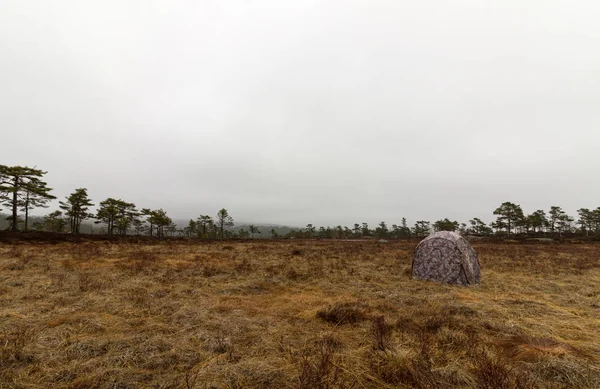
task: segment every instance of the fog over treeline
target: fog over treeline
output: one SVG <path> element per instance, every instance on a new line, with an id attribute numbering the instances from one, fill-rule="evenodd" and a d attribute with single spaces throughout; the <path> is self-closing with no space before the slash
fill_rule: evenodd
<path id="1" fill-rule="evenodd" d="M 434 231 L 455 231 L 465 234 L 485 236 L 536 235 L 553 237 L 576 233 L 587 236 L 600 234 L 600 206 L 595 209 L 583 208 L 578 209 L 578 219 L 573 218 L 559 206 L 552 206 L 547 213 L 542 208 L 526 215 L 520 205 L 508 201 L 504 202 L 491 213 L 497 218 L 489 225 L 477 216 L 465 223 L 446 218 L 434 221 L 418 220 L 411 227 L 405 217 L 401 217 L 398 223 L 388 224 L 384 219 L 370 229 L 368 222 L 357 222 L 350 226 L 334 225 L 318 226 L 308 223 L 305 228 L 291 228 L 284 226 L 251 224 L 236 228 L 233 217 L 225 207 L 213 214 L 202 214 L 178 225 L 163 208 L 156 209 L 144 208 L 120 198 L 109 197 L 96 204 L 89 196 L 87 188 L 77 188 L 62 200 L 58 200 L 58 209 L 47 214 L 43 217 L 32 218 L 31 212 L 36 209 L 47 209 L 57 198 L 43 178 L 48 173 L 38 168 L 0 165 L 0 204 L 11 211 L 3 220 L 7 230 L 18 231 L 32 230 L 74 234 L 87 233 L 98 233 L 110 235 L 146 235 L 160 237 L 184 236 L 190 238 L 217 239 L 266 237 L 271 238 L 364 238 L 368 237 L 395 238 L 422 237 Z M 90 220 L 101 227 L 96 229 L 83 222 Z"/>

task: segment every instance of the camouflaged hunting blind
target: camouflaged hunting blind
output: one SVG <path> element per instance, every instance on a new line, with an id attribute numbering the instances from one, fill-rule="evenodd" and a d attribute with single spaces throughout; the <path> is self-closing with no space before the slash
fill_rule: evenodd
<path id="1" fill-rule="evenodd" d="M 419 243 L 415 250 L 412 266 L 412 277 L 417 279 L 464 285 L 480 284 L 480 266 L 477 255 L 470 243 L 456 233 L 447 231 L 441 231 L 430 235 Z"/>

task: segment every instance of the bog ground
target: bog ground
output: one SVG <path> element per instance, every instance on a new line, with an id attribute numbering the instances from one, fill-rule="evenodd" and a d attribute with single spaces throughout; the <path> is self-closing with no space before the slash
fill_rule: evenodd
<path id="1" fill-rule="evenodd" d="M 455 388 L 600 388 L 600 244 L 521 244 L 475 243 L 482 267 L 482 285 L 469 288 L 410 280 L 411 256 L 417 242 L 333 242 L 317 241 L 190 243 L 183 242 L 123 243 L 98 241 L 78 243 L 17 243 L 0 245 L 0 388 L 384 388 L 388 387 Z"/>

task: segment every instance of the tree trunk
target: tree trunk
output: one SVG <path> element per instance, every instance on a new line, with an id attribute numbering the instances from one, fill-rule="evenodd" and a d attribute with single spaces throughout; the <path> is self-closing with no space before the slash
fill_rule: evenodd
<path id="1" fill-rule="evenodd" d="M 27 232 L 28 230 L 28 209 L 29 203 L 28 205 L 29 200 L 27 198 L 25 205 L 25 220 L 24 231 Z M 29 196 L 29 195 L 30 194 L 26 195 Z"/>
<path id="2" fill-rule="evenodd" d="M 17 231 L 17 201 L 19 176 L 15 177 L 14 186 L 13 198 L 12 205 L 12 231 L 15 232 Z"/>

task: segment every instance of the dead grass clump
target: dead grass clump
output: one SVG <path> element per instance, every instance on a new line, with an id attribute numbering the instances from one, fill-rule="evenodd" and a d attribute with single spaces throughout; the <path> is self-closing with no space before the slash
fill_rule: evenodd
<path id="1" fill-rule="evenodd" d="M 437 333 L 441 328 L 445 326 L 450 327 L 452 324 L 453 319 L 452 316 L 446 315 L 440 312 L 440 313 L 434 316 L 427 318 L 424 323 L 422 329 L 425 331 L 432 333 Z"/>
<path id="2" fill-rule="evenodd" d="M 329 338 L 327 341 L 321 341 L 317 351 L 311 351 L 309 355 L 303 355 L 300 364 L 300 373 L 298 379 L 298 387 L 301 389 L 326 389 L 340 387 L 345 387 L 341 385 L 341 369 L 334 361 L 335 357 L 334 352 L 335 343 L 332 343 Z"/>
<path id="3" fill-rule="evenodd" d="M 125 260 L 121 260 L 115 263 L 115 267 L 120 270 L 130 273 L 136 274 L 149 273 L 156 269 L 157 267 L 154 262 L 150 261 L 142 260 L 131 260 L 127 259 Z"/>
<path id="4" fill-rule="evenodd" d="M 477 311 L 471 307 L 461 304 L 448 304 L 441 307 L 441 311 L 450 316 L 455 316 L 472 317 L 477 315 Z"/>
<path id="5" fill-rule="evenodd" d="M 379 351 L 375 352 L 370 355 L 371 367 L 375 374 L 386 383 L 394 385 L 402 385 L 415 388 L 438 388 L 446 386 L 440 384 L 436 376 L 432 370 L 432 362 L 427 355 L 422 354 L 409 349 L 400 349 L 393 352 L 383 352 Z"/>
<path id="6" fill-rule="evenodd" d="M 582 363 L 582 361 L 572 356 L 567 356 L 560 358 L 552 358 L 528 365 L 533 376 L 538 377 L 541 382 L 547 383 L 545 387 L 567 388 L 600 388 L 600 370 L 597 366 L 590 363 Z"/>
<path id="7" fill-rule="evenodd" d="M 535 362 L 550 357 L 564 357 L 570 355 L 582 358 L 587 358 L 586 354 L 582 351 L 568 344 L 556 341 L 549 338 L 520 335 L 516 335 L 499 342 L 504 351 L 504 355 L 512 360 L 528 362 Z"/>
<path id="8" fill-rule="evenodd" d="M 160 255 L 157 253 L 152 251 L 146 250 L 135 250 L 128 253 L 127 257 L 130 259 L 137 261 L 141 261 L 150 262 L 156 261 L 160 259 Z"/>
<path id="9" fill-rule="evenodd" d="M 60 263 L 63 269 L 70 272 L 75 270 L 75 261 L 71 258 L 61 259 Z"/>
<path id="10" fill-rule="evenodd" d="M 327 267 L 325 265 L 323 258 L 318 258 L 316 259 L 310 259 L 308 262 L 307 276 L 313 279 L 317 279 L 325 277 L 325 270 L 331 270 Z"/>
<path id="11" fill-rule="evenodd" d="M 132 287 L 127 290 L 125 295 L 127 301 L 131 302 L 133 306 L 144 309 L 149 309 L 152 305 L 152 299 L 147 289 L 143 287 Z"/>
<path id="12" fill-rule="evenodd" d="M 6 254 L 7 257 L 17 258 L 21 258 L 25 256 L 26 252 L 24 247 L 15 245 L 12 245 Z"/>
<path id="13" fill-rule="evenodd" d="M 68 326 L 78 332 L 91 334 L 92 333 L 102 333 L 106 331 L 106 326 L 103 324 L 93 316 L 80 313 L 71 314 L 67 314 L 53 318 L 45 323 L 50 328 L 58 327 L 64 325 Z"/>
<path id="14" fill-rule="evenodd" d="M 207 350 L 215 354 L 232 353 L 233 349 L 231 338 L 227 337 L 222 331 L 218 331 L 216 335 L 208 340 L 206 346 Z"/>
<path id="15" fill-rule="evenodd" d="M 21 271 L 25 269 L 25 261 L 22 259 L 11 260 L 6 266 L 6 269 L 12 271 Z"/>
<path id="16" fill-rule="evenodd" d="M 357 302 L 339 302 L 317 311 L 317 317 L 325 321 L 336 325 L 351 324 L 355 324 L 368 319 L 370 317 L 365 310 L 364 305 Z"/>
<path id="17" fill-rule="evenodd" d="M 374 343 L 374 348 L 381 351 L 386 351 L 390 347 L 392 334 L 393 326 L 387 323 L 384 316 L 375 316 L 372 320 L 370 331 L 370 335 Z"/>
<path id="18" fill-rule="evenodd" d="M 102 276 L 94 272 L 87 271 L 78 273 L 77 277 L 78 283 L 78 289 L 82 292 L 88 292 L 97 291 L 101 290 L 106 289 L 111 279 Z"/>
<path id="19" fill-rule="evenodd" d="M 202 276 L 205 277 L 212 277 L 216 275 L 220 272 L 220 269 L 216 266 L 212 264 L 207 264 L 202 267 Z"/>
<path id="20" fill-rule="evenodd" d="M 79 243 L 70 247 L 71 251 L 71 255 L 74 260 L 79 261 L 88 261 L 100 258 L 103 256 L 103 251 L 101 245 L 94 243 Z"/>
<path id="21" fill-rule="evenodd" d="M 253 266 L 247 258 L 245 258 L 240 262 L 236 262 L 236 263 L 234 267 L 235 271 L 239 274 L 248 274 L 252 272 L 253 268 Z"/>
<path id="22" fill-rule="evenodd" d="M 273 265 L 267 265 L 264 269 L 268 277 L 273 278 L 279 277 L 285 267 L 279 264 L 275 264 Z"/>
<path id="23" fill-rule="evenodd" d="M 357 245 L 353 244 L 345 244 L 341 246 L 340 246 L 338 250 L 338 252 L 345 254 L 347 256 L 351 256 L 364 251 L 364 247 L 362 245 L 358 244 Z"/>
<path id="24" fill-rule="evenodd" d="M 110 344 L 108 341 L 104 340 L 99 341 L 97 338 L 86 338 L 82 339 L 70 339 L 63 344 L 65 357 L 71 360 L 78 360 L 96 358 L 106 354 L 109 350 Z"/>
<path id="25" fill-rule="evenodd" d="M 26 346 L 32 342 L 34 337 L 34 331 L 32 327 L 26 326 L 20 326 L 13 328 L 0 329 L 0 367 L 7 368 L 13 364 L 26 363 L 32 362 L 33 356 L 25 351 Z"/>
<path id="26" fill-rule="evenodd" d="M 329 334 L 324 334 L 315 342 L 315 346 L 320 347 L 325 347 L 334 351 L 340 351 L 343 347 L 343 343 L 338 336 L 332 333 L 327 333 Z"/>
<path id="27" fill-rule="evenodd" d="M 534 387 L 534 381 L 525 373 L 515 369 L 514 367 L 499 359 L 490 355 L 487 350 L 483 350 L 475 355 L 474 362 L 473 373 L 476 379 L 477 387 L 483 389 L 528 389 Z"/>
<path id="28" fill-rule="evenodd" d="M 183 380 L 183 388 L 188 389 L 204 389 L 215 388 L 240 389 L 263 388 L 290 388 L 290 378 L 286 376 L 285 372 L 273 365 L 272 360 L 261 358 L 256 359 L 242 360 L 233 364 L 225 364 L 219 368 L 215 368 L 208 363 L 203 363 L 187 372 Z"/>
<path id="29" fill-rule="evenodd" d="M 290 267 L 286 270 L 285 274 L 286 278 L 293 281 L 297 281 L 301 279 L 302 278 L 302 274 L 297 271 L 296 268 L 292 267 Z"/>

